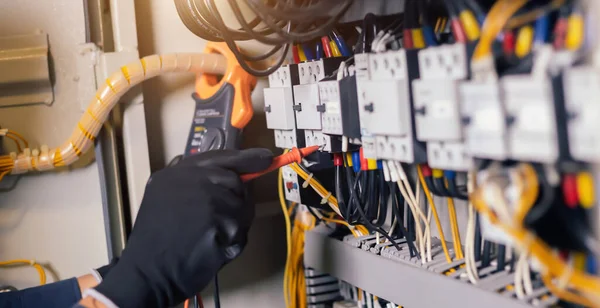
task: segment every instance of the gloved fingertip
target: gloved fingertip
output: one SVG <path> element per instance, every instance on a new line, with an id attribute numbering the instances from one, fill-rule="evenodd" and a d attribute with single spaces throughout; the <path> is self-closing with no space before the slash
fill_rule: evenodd
<path id="1" fill-rule="evenodd" d="M 254 148 L 242 150 L 242 154 L 245 160 L 246 159 L 254 165 L 253 169 L 259 170 L 255 172 L 261 171 L 269 167 L 273 160 L 274 156 L 273 152 L 271 150 L 264 148 Z"/>

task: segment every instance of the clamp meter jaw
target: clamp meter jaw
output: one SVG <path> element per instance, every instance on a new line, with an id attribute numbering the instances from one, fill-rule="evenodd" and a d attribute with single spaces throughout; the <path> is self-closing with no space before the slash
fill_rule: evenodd
<path id="1" fill-rule="evenodd" d="M 253 115 L 253 111 L 251 99 L 251 92 L 256 84 L 256 79 L 241 68 L 235 57 L 224 43 L 211 43 L 206 46 L 205 53 L 219 53 L 226 57 L 228 62 L 226 72 L 219 81 L 218 76 L 203 74 L 197 77 L 195 91 L 192 96 L 196 103 L 194 115 L 187 142 L 184 157 L 212 150 L 240 148 L 241 132 L 251 119 Z"/>

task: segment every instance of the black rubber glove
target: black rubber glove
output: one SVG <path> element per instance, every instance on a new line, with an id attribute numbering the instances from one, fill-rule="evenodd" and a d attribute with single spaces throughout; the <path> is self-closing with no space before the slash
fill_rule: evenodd
<path id="1" fill-rule="evenodd" d="M 119 261 L 96 289 L 121 308 L 136 307 L 164 307 L 173 306 L 194 295 L 208 285 L 220 268 L 238 256 L 246 245 L 248 231 L 254 216 L 254 205 L 249 201 L 239 174 L 258 172 L 267 168 L 272 161 L 273 153 L 266 149 L 250 149 L 241 151 L 228 150 L 207 152 L 183 160 L 152 175 L 147 185 L 142 203 L 131 235 Z"/>

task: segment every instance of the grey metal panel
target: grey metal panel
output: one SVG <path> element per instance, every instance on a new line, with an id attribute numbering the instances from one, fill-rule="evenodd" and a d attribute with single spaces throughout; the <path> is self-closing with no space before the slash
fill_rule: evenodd
<path id="1" fill-rule="evenodd" d="M 314 231 L 308 231 L 306 235 L 304 265 L 327 273 L 387 300 L 409 307 L 429 308 L 446 307 L 451 303 L 460 303 L 461 308 L 475 308 L 484 307 L 488 308 L 523 307 L 531 307 L 523 303 L 495 293 L 485 291 L 471 285 L 415 267 L 407 265 L 358 249 L 340 241 L 333 239 Z"/>

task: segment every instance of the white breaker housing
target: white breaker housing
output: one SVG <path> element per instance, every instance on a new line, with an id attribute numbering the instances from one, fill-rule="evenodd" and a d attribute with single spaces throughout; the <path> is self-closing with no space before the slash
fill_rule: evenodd
<path id="1" fill-rule="evenodd" d="M 460 80 L 465 80 L 468 76 L 467 52 L 464 43 L 426 48 L 419 53 L 419 61 L 420 79 L 412 81 L 417 140 L 427 142 L 427 151 L 428 163 L 432 168 L 462 171 L 468 171 L 472 165 L 472 158 L 466 153 L 460 112 L 459 85 Z"/>

